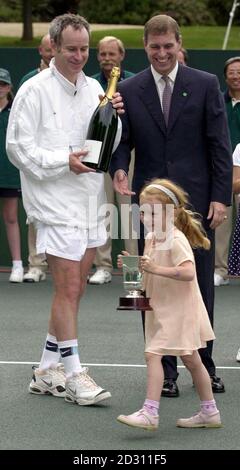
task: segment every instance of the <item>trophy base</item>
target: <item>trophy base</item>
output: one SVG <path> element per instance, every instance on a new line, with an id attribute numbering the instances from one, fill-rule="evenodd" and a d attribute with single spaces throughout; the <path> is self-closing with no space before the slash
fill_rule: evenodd
<path id="1" fill-rule="evenodd" d="M 136 310 L 145 311 L 152 311 L 152 308 L 149 303 L 149 298 L 145 297 L 136 297 L 131 296 L 127 297 L 120 297 L 119 300 L 119 305 L 116 310 L 131 310 L 138 311 Z"/>

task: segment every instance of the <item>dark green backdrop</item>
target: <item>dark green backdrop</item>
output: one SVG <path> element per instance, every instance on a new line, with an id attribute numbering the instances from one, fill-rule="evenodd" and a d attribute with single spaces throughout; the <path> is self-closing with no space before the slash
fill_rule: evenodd
<path id="1" fill-rule="evenodd" d="M 10 71 L 15 88 L 15 92 L 22 76 L 38 66 L 39 62 L 38 50 L 31 48 L 0 48 L 0 67 L 6 68 Z M 221 87 L 224 87 L 224 81 L 222 71 L 225 60 L 230 57 L 240 55 L 240 52 L 236 51 L 206 50 L 198 50 L 194 49 L 189 51 L 189 65 L 192 67 L 208 71 L 217 75 L 219 79 Z M 130 71 L 137 72 L 145 68 L 148 64 L 144 50 L 138 49 L 128 49 L 126 52 L 126 57 L 124 63 L 124 67 Z M 91 75 L 98 71 L 98 64 L 96 58 L 96 50 L 91 48 L 89 60 L 85 68 L 86 74 Z"/>
<path id="2" fill-rule="evenodd" d="M 31 48 L 0 48 L 0 68 L 5 68 L 9 70 L 11 75 L 14 86 L 14 92 L 17 91 L 18 84 L 23 75 L 27 73 L 31 70 L 38 67 L 39 61 L 38 50 Z M 239 51 L 203 50 L 197 50 L 188 50 L 189 54 L 189 66 L 210 72 L 217 75 L 220 83 L 221 89 L 224 90 L 223 64 L 230 57 L 240 55 Z M 124 64 L 124 68 L 137 73 L 149 65 L 144 51 L 140 49 L 127 49 Z M 3 225 L 2 217 L 0 215 L 0 266 L 8 266 L 12 263 L 9 254 L 8 245 L 6 239 L 5 229 Z M 22 252 L 25 265 L 27 264 L 27 231 L 25 223 L 26 217 L 21 203 L 19 209 L 22 238 Z M 91 48 L 89 60 L 85 68 L 86 75 L 92 75 L 98 71 L 98 63 L 96 57 L 96 50 Z M 114 264 L 116 259 L 116 254 L 121 250 L 122 242 L 114 241 L 113 246 L 113 252 Z M 0 202 L 0 212 L 1 210 L 1 200 Z"/>

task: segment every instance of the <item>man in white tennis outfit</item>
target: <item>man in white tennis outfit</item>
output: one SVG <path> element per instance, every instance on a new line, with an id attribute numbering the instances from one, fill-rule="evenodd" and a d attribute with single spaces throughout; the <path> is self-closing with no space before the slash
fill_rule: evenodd
<path id="1" fill-rule="evenodd" d="M 105 203 L 104 176 L 85 166 L 83 161 L 89 151 L 83 150 L 90 118 L 99 101 L 99 95 L 105 94 L 97 80 L 85 76 L 82 70 L 88 59 L 89 51 L 89 26 L 86 20 L 79 15 L 65 14 L 55 18 L 50 25 L 50 36 L 54 54 L 49 68 L 25 82 L 17 93 L 10 116 L 7 137 L 7 150 L 9 158 L 20 170 L 24 206 L 29 220 L 35 224 L 37 235 L 37 253 L 46 253 L 54 284 L 54 294 L 47 337 L 39 367 L 34 369 L 29 391 L 36 394 L 51 394 L 82 405 L 91 405 L 102 401 L 112 396 L 109 392 L 98 386 L 81 365 L 78 349 L 77 330 L 77 318 L 80 299 L 83 294 L 88 273 L 95 255 L 96 247 L 106 243 L 106 232 L 104 224 L 104 214 L 99 217 L 98 210 Z M 112 102 L 120 115 L 123 111 L 123 104 L 120 94 L 116 93 Z M 115 143 L 115 149 L 121 137 L 121 125 L 120 121 Z"/>

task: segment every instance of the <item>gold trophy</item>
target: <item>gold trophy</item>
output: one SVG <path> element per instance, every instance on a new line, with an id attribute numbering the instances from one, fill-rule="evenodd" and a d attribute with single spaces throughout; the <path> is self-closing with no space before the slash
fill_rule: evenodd
<path id="1" fill-rule="evenodd" d="M 124 289 L 129 293 L 124 297 L 120 297 L 119 301 L 119 305 L 116 310 L 139 310 L 143 311 L 152 310 L 149 302 L 149 298 L 145 297 L 143 290 L 143 274 L 140 269 L 140 256 L 122 256 L 123 267 L 123 281 Z"/>

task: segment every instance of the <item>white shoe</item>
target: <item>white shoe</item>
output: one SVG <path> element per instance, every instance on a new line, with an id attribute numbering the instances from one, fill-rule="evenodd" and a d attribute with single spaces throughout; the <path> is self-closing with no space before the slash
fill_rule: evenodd
<path id="1" fill-rule="evenodd" d="M 82 372 L 75 374 L 66 381 L 66 395 L 65 399 L 67 402 L 76 403 L 79 405 L 92 405 L 100 402 L 106 399 L 111 397 L 111 393 L 103 389 L 97 385 L 91 377 L 87 373 L 89 368 L 85 368 Z"/>
<path id="2" fill-rule="evenodd" d="M 35 267 L 36 268 L 32 267 L 34 268 L 30 268 L 26 274 L 24 275 L 23 280 L 25 282 L 31 283 L 43 281 L 46 279 L 46 273 L 44 272 L 40 269 Z"/>
<path id="3" fill-rule="evenodd" d="M 229 279 L 226 279 L 224 278 L 220 275 L 216 273 L 214 273 L 214 286 L 218 287 L 219 286 L 224 285 L 228 285 L 229 283 Z"/>
<path id="4" fill-rule="evenodd" d="M 65 376 L 63 364 L 59 363 L 55 367 L 53 366 L 45 370 L 40 370 L 39 368 L 33 367 L 33 375 L 32 380 L 29 386 L 29 392 L 34 394 L 43 395 L 52 395 L 58 397 L 65 397 L 65 388 L 66 376 Z"/>
<path id="5" fill-rule="evenodd" d="M 219 411 L 214 412 L 210 414 L 202 413 L 204 412 L 200 411 L 197 413 L 190 418 L 186 418 L 178 419 L 176 423 L 177 427 L 188 428 L 217 428 L 222 427 L 220 415 Z"/>
<path id="6" fill-rule="evenodd" d="M 16 283 L 23 283 L 24 271 L 23 267 L 13 267 L 11 273 L 10 277 L 9 278 L 9 282 Z"/>
<path id="7" fill-rule="evenodd" d="M 151 431 L 153 431 L 157 430 L 159 423 L 159 415 L 155 416 L 151 415 L 144 409 L 140 409 L 140 410 L 136 412 L 129 415 L 119 415 L 117 419 L 117 421 L 118 421 L 129 426 L 140 428 Z"/>
<path id="8" fill-rule="evenodd" d="M 240 348 L 237 353 L 236 360 L 238 362 L 240 362 Z"/>
<path id="9" fill-rule="evenodd" d="M 99 269 L 90 277 L 88 282 L 91 284 L 99 284 L 110 283 L 112 279 L 112 277 L 111 273 L 106 270 L 102 269 Z"/>

